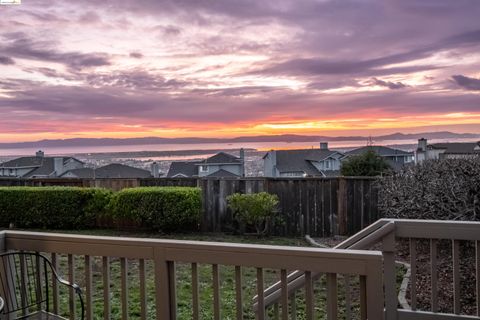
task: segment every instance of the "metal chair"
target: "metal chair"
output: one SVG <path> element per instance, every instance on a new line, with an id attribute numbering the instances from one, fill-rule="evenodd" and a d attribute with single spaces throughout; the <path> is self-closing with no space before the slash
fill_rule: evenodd
<path id="1" fill-rule="evenodd" d="M 41 254 L 33 252 L 7 252 L 0 254 L 0 291 L 5 301 L 3 312 L 0 310 L 0 319 L 6 318 L 7 319 L 67 319 L 58 315 L 52 313 L 53 282 L 72 288 L 80 301 L 81 313 L 81 319 L 84 320 L 84 305 L 81 288 L 77 285 L 69 282 L 60 277 L 49 259 Z"/>

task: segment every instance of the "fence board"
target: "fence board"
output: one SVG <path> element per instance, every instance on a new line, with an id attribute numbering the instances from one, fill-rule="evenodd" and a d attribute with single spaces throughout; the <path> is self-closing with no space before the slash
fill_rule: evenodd
<path id="1" fill-rule="evenodd" d="M 378 189 L 373 178 L 353 178 L 345 177 L 323 178 L 272 178 L 256 177 L 254 178 L 159 178 L 137 179 L 22 179 L 0 178 L 0 186 L 58 186 L 103 187 L 115 190 L 132 187 L 143 186 L 175 186 L 198 187 L 202 189 L 204 214 L 201 220 L 201 230 L 207 232 L 227 232 L 236 231 L 242 228 L 235 220 L 225 198 L 234 193 L 254 193 L 263 191 L 275 194 L 279 197 L 279 217 L 282 222 L 270 230 L 273 235 L 284 236 L 299 236 L 307 233 L 314 237 L 325 237 L 333 235 L 352 235 L 381 217 L 378 208 Z"/>

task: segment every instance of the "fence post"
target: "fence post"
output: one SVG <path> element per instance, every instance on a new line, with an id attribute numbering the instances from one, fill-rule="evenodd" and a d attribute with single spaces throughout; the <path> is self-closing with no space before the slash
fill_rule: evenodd
<path id="1" fill-rule="evenodd" d="M 338 235 L 348 235 L 347 206 L 347 180 L 343 177 L 339 177 L 338 180 L 337 202 L 338 214 Z"/>

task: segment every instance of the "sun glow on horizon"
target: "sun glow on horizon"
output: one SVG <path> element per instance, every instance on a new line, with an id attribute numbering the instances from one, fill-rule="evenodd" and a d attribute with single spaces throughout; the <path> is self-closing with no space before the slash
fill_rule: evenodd
<path id="1" fill-rule="evenodd" d="M 405 132 L 418 128 L 435 126 L 470 125 L 479 124 L 478 130 L 468 129 L 473 133 L 480 133 L 480 117 L 480 113 L 471 113 L 460 112 L 456 113 L 393 117 L 384 116 L 380 118 L 336 118 L 320 120 L 293 120 L 271 121 L 254 124 L 246 123 L 241 123 L 226 126 L 219 123 L 204 124 L 200 125 L 192 123 L 162 124 L 161 128 L 152 123 L 145 124 L 139 123 L 130 124 L 126 123 L 112 125 L 109 119 L 96 119 L 97 126 L 90 127 L 92 130 L 81 130 L 81 127 L 66 134 L 61 126 L 58 131 L 12 133 L 0 133 L 0 139 L 4 142 L 11 142 L 32 141 L 44 139 L 93 138 L 130 138 L 153 137 L 176 138 L 193 137 L 216 138 L 231 138 L 241 136 L 292 134 L 305 135 L 344 135 L 357 134 L 370 135 L 380 132 L 384 133 Z M 97 123 L 102 120 L 108 120 L 104 127 Z M 51 128 L 55 128 L 54 123 Z"/>

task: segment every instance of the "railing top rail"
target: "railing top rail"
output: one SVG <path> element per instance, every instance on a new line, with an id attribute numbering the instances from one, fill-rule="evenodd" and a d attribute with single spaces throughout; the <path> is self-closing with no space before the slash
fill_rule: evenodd
<path id="1" fill-rule="evenodd" d="M 316 255 L 321 254 L 334 256 L 343 253 L 350 253 L 363 259 L 376 259 L 378 252 L 357 250 L 333 250 L 326 248 L 302 247 L 254 244 L 232 243 L 203 241 L 160 239 L 128 237 L 96 236 L 71 234 L 21 231 L 15 231 L 5 230 L 5 234 L 7 241 L 15 238 L 22 239 L 71 242 L 80 243 L 108 244 L 117 245 L 121 244 L 138 246 L 140 247 L 144 246 L 148 247 L 157 246 L 173 248 L 188 248 L 209 249 L 221 251 L 224 250 L 231 252 L 255 252 L 274 251 L 279 253 L 284 252 L 288 252 L 288 254 L 297 254 L 302 255 L 310 253 Z"/>
<path id="2" fill-rule="evenodd" d="M 431 220 L 420 220 L 398 219 L 381 219 L 385 221 L 393 221 L 395 225 L 395 236 L 401 238 L 437 239 L 445 239 L 466 240 L 475 241 L 480 240 L 480 222 L 464 221 L 453 221 Z"/>
<path id="3" fill-rule="evenodd" d="M 283 268 L 289 270 L 301 269 L 322 272 L 359 274 L 363 275 L 369 273 L 369 265 L 381 261 L 382 257 L 381 252 L 352 250 L 337 250 L 317 248 L 243 244 L 230 244 L 215 242 L 209 242 L 136 238 L 94 236 L 15 231 L 6 231 L 5 236 L 6 249 L 25 250 L 76 254 L 81 255 L 106 256 L 147 259 L 154 259 L 160 255 L 170 261 L 189 262 L 271 268 Z"/>
<path id="4" fill-rule="evenodd" d="M 387 219 L 381 219 L 363 229 L 354 235 L 348 238 L 336 246 L 334 247 L 337 249 L 345 249 L 350 247 L 376 231 L 380 229 L 391 222 L 391 220 Z"/>

